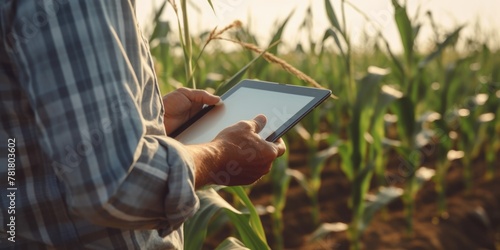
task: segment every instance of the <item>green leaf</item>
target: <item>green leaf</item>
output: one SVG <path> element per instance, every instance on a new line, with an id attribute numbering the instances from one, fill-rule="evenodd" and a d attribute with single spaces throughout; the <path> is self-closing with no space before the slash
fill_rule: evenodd
<path id="1" fill-rule="evenodd" d="M 233 237 L 229 237 L 225 239 L 215 250 L 251 250 L 245 246 L 242 242 L 237 239 Z"/>
<path id="2" fill-rule="evenodd" d="M 335 143 L 335 144 L 321 151 L 315 153 L 313 157 L 311 169 L 311 175 L 313 176 L 317 176 L 319 177 L 323 169 L 325 161 L 334 155 L 338 154 L 338 147 L 340 143 Z"/>
<path id="3" fill-rule="evenodd" d="M 171 31 L 170 22 L 168 21 L 157 21 L 153 31 L 149 39 L 150 43 L 157 39 L 161 40 L 160 41 L 159 45 L 161 45 L 162 40 L 164 40 Z"/>
<path id="4" fill-rule="evenodd" d="M 398 128 L 399 132 L 402 137 L 402 141 L 406 144 L 406 146 L 413 147 L 413 136 L 415 132 L 415 106 L 411 99 L 407 95 L 395 101 L 393 105 L 394 109 L 394 113 L 398 116 Z"/>
<path id="5" fill-rule="evenodd" d="M 281 40 L 283 32 L 287 24 L 293 15 L 295 11 L 293 10 L 278 27 L 270 42 L 269 43 L 268 48 L 268 52 L 275 55 L 278 53 L 278 46 Z M 260 63 L 256 63 L 255 66 L 254 70 L 252 71 L 257 77 L 261 76 L 264 71 L 269 64 L 263 60 L 259 60 L 262 62 Z"/>
<path id="6" fill-rule="evenodd" d="M 311 193 L 311 190 L 309 186 L 309 183 L 305 175 L 301 172 L 297 170 L 293 169 L 287 169 L 286 172 L 287 175 L 295 179 L 299 184 L 307 193 Z"/>
<path id="7" fill-rule="evenodd" d="M 153 19 L 154 23 L 160 19 L 160 17 L 164 11 L 165 8 L 168 2 L 168 0 L 164 0 L 160 7 L 156 12 Z"/>
<path id="8" fill-rule="evenodd" d="M 272 187 L 272 196 L 271 203 L 275 210 L 270 216 L 272 221 L 272 229 L 274 241 L 273 249 L 283 249 L 284 240 L 283 237 L 284 224 L 283 217 L 283 211 L 285 207 L 287 199 L 287 193 L 289 186 L 291 176 L 287 174 L 289 158 L 288 157 L 288 151 L 286 151 L 284 155 L 274 161 L 271 170 L 270 174 Z"/>
<path id="9" fill-rule="evenodd" d="M 281 213 L 285 206 L 286 202 L 286 195 L 289 185 L 291 178 L 291 176 L 287 174 L 288 166 L 288 151 L 286 151 L 284 155 L 274 161 L 270 173 L 271 181 L 272 185 L 273 193 L 272 201 L 277 213 Z"/>
<path id="10" fill-rule="evenodd" d="M 362 168 L 362 169 L 355 177 L 355 178 L 353 181 L 353 185 L 359 187 L 364 186 L 360 184 L 365 182 L 370 179 L 366 177 L 369 177 L 372 173 L 372 171 L 374 168 L 373 164 L 369 164 Z M 363 193 L 364 195 L 364 191 L 359 193 Z M 355 193 L 354 191 L 353 193 Z"/>
<path id="11" fill-rule="evenodd" d="M 439 105 L 439 110 L 438 112 L 444 117 L 450 106 L 452 106 L 448 104 L 452 102 L 448 100 L 451 98 L 450 92 L 452 92 L 453 86 L 452 82 L 455 77 L 456 69 L 456 65 L 454 64 L 450 64 L 446 67 L 445 72 L 445 78 L 440 96 L 441 105 Z M 458 85 L 460 84 L 456 84 L 454 85 Z"/>
<path id="12" fill-rule="evenodd" d="M 278 46 L 273 46 L 275 43 L 280 41 L 284 30 L 287 24 L 293 15 L 295 11 L 294 10 L 290 12 L 290 14 L 285 19 L 279 27 L 273 37 L 269 43 L 268 47 L 273 47 L 269 49 L 269 52 L 273 54 L 277 54 L 278 50 Z"/>
<path id="13" fill-rule="evenodd" d="M 413 54 L 414 36 L 414 31 L 410 20 L 407 13 L 406 6 L 401 6 L 398 2 L 398 0 L 391 0 L 395 11 L 394 15 L 400 36 L 407 60 L 407 64 L 411 62 Z"/>
<path id="14" fill-rule="evenodd" d="M 346 54 L 338 36 L 335 30 L 334 30 L 330 28 L 325 32 L 323 39 L 322 40 L 323 44 L 329 37 L 332 37 L 334 40 L 341 53 L 343 58 L 346 58 Z"/>
<path id="15" fill-rule="evenodd" d="M 179 34 L 179 42 L 183 51 L 183 54 L 184 60 L 183 60 L 185 72 L 187 73 L 188 71 L 190 58 L 188 50 L 188 46 L 186 44 L 187 41 L 184 41 L 183 30 L 181 25 L 181 21 L 178 13 L 176 12 L 177 27 Z M 186 74 L 186 82 L 189 79 L 188 74 Z"/>
<path id="16" fill-rule="evenodd" d="M 206 190 L 198 191 L 197 194 L 200 200 L 200 208 L 194 216 L 186 222 L 184 227 L 185 237 L 190 240 L 185 241 L 185 249 L 201 249 L 204 240 L 207 232 L 208 224 L 213 216 L 221 211 L 230 218 L 231 222 L 236 228 L 241 238 L 246 246 L 251 249 L 269 249 L 269 248 L 266 242 L 262 240 L 260 236 L 251 225 L 251 215 L 245 214 L 233 207 L 226 201 L 212 188 Z"/>
<path id="17" fill-rule="evenodd" d="M 380 82 L 388 72 L 385 70 L 373 67 L 370 67 L 367 74 L 359 83 L 358 91 L 355 104 L 354 104 L 352 120 L 349 129 L 351 137 L 352 147 L 351 161 L 356 175 L 359 172 L 361 167 L 361 162 L 363 158 L 362 151 L 364 148 L 364 133 L 367 132 L 368 126 L 367 128 L 368 121 L 362 118 L 364 113 L 373 110 L 373 102 L 377 96 L 379 91 L 378 90 Z"/>
<path id="18" fill-rule="evenodd" d="M 386 48 L 392 60 L 392 61 L 400 73 L 403 78 L 405 73 L 405 72 L 403 64 L 401 62 L 393 52 L 387 40 L 386 41 L 384 37 L 384 43 L 385 41 Z"/>
<path id="19" fill-rule="evenodd" d="M 214 6 L 213 8 L 212 0 L 207 0 L 207 1 L 211 8 L 214 13 L 215 14 L 216 14 L 215 11 Z"/>
<path id="20" fill-rule="evenodd" d="M 351 156 L 352 152 L 352 141 L 344 141 L 339 147 L 339 154 L 341 157 L 342 161 L 341 168 L 343 172 L 349 180 L 349 181 L 353 181 L 354 177 L 354 169 Z"/>
<path id="21" fill-rule="evenodd" d="M 324 223 L 319 226 L 311 235 L 309 238 L 308 242 L 314 242 L 325 238 L 328 234 L 333 233 L 338 233 L 346 231 L 348 229 L 348 225 L 344 223 L 338 222 L 336 223 Z"/>
<path id="22" fill-rule="evenodd" d="M 364 199 L 369 188 L 370 181 L 373 174 L 375 168 L 374 163 L 370 162 L 359 171 L 355 177 L 352 186 L 352 198 L 353 214 L 354 220 L 359 222 L 362 218 L 364 211 Z"/>
<path id="23" fill-rule="evenodd" d="M 453 32 L 446 37 L 444 41 L 438 44 L 436 50 L 434 51 L 426 57 L 420 62 L 418 66 L 419 68 L 423 68 L 434 59 L 438 56 L 441 55 L 444 49 L 449 46 L 456 42 L 459 36 L 461 31 L 464 27 L 465 26 L 460 26 Z"/>
<path id="24" fill-rule="evenodd" d="M 375 167 L 375 171 L 379 179 L 379 180 L 383 180 L 384 176 L 385 166 L 384 162 L 386 157 L 384 153 L 384 148 L 385 128 L 383 118 L 387 111 L 387 109 L 392 103 L 403 95 L 401 92 L 389 86 L 385 85 L 382 87 L 376 102 L 374 110 L 369 123 L 369 127 L 368 132 L 373 138 L 372 149 L 369 156 L 364 156 L 368 158 L 367 161 L 374 161 Z"/>
<path id="25" fill-rule="evenodd" d="M 263 51 L 263 52 L 253 59 L 242 68 L 233 76 L 224 83 L 219 86 L 215 92 L 216 95 L 221 95 L 237 84 L 239 82 L 240 82 L 243 77 L 252 64 L 262 57 L 262 55 L 267 51 Z"/>
<path id="26" fill-rule="evenodd" d="M 328 19 L 331 25 L 336 28 L 339 32 L 343 32 L 335 12 L 331 3 L 330 0 L 325 0 L 325 8 L 327 13 Z"/>
<path id="27" fill-rule="evenodd" d="M 385 75 L 386 76 L 389 72 L 389 71 L 372 66 L 368 68 L 368 72 L 358 83 L 358 88 L 359 90 L 357 94 L 356 101 L 354 105 L 354 112 L 360 114 L 364 109 L 368 107 L 372 107 L 373 102 L 377 96 L 379 91 L 377 91 L 379 85 Z"/>
<path id="28" fill-rule="evenodd" d="M 233 187 L 228 187 L 224 189 L 224 190 L 234 194 L 244 203 L 250 214 L 250 224 L 254 231 L 260 238 L 263 242 L 266 242 L 266 239 L 264 230 L 261 222 L 260 217 L 252 202 L 246 193 L 242 186 L 235 186 Z"/>
<path id="29" fill-rule="evenodd" d="M 197 194 L 200 200 L 200 208 L 195 215 L 186 222 L 184 227 L 184 231 L 186 236 L 189 240 L 185 241 L 185 249 L 201 249 L 203 243 L 206 236 L 209 222 L 214 215 L 224 209 L 231 211 L 237 214 L 241 214 L 241 213 L 224 200 L 214 189 L 207 189 L 209 190 L 198 191 Z"/>
<path id="30" fill-rule="evenodd" d="M 157 26 L 164 21 L 159 20 L 161 19 L 160 18 L 163 13 L 166 6 L 168 2 L 169 1 L 165 0 L 164 1 L 161 5 L 156 11 L 152 20 L 152 22 L 155 26 L 155 27 L 152 33 L 149 38 L 149 41 L 151 41 L 154 39 L 159 37 L 159 35 L 157 33 L 159 28 L 161 28 Z"/>
<path id="31" fill-rule="evenodd" d="M 382 118 L 386 111 L 387 107 L 391 105 L 394 101 L 402 97 L 403 95 L 400 91 L 393 88 L 387 85 L 383 85 L 381 89 L 382 90 L 379 94 L 372 117 L 371 116 L 370 126 L 372 127 L 377 121 L 378 120 Z"/>
<path id="32" fill-rule="evenodd" d="M 242 216 L 232 212 L 226 210 L 226 213 L 231 220 L 232 223 L 236 228 L 243 242 L 248 248 L 253 249 L 264 249 L 262 250 L 270 249 L 268 245 L 263 241 L 250 225 L 248 216 Z"/>
<path id="33" fill-rule="evenodd" d="M 375 214 L 381 209 L 387 205 L 394 200 L 402 196 L 403 192 L 402 188 L 392 187 L 381 187 L 377 193 L 367 202 L 366 201 L 363 215 L 363 219 L 359 222 L 360 226 L 359 227 L 360 231 L 364 231 L 367 227 Z"/>

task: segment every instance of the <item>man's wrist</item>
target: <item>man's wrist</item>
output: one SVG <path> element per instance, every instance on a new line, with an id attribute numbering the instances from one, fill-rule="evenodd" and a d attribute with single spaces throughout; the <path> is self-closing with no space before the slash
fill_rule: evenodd
<path id="1" fill-rule="evenodd" d="M 220 151 L 220 147 L 217 147 L 217 142 L 212 142 L 204 144 L 200 145 L 191 145 L 187 146 L 190 153 L 194 161 L 195 175 L 195 188 L 198 189 L 206 185 L 215 184 L 215 181 L 210 178 L 210 172 L 217 172 L 219 167 L 222 160 L 223 153 Z"/>

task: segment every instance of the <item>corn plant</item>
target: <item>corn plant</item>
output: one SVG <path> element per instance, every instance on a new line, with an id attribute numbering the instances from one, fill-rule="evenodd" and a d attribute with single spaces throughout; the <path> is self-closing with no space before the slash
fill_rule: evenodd
<path id="1" fill-rule="evenodd" d="M 403 47 L 404 54 L 403 58 L 404 64 L 397 58 L 393 56 L 393 61 L 399 71 L 400 80 L 400 87 L 403 91 L 403 95 L 395 104 L 393 109 L 398 118 L 398 129 L 402 145 L 398 149 L 408 173 L 406 184 L 404 199 L 405 203 L 406 215 L 409 231 L 413 231 L 413 219 L 415 188 L 415 179 L 413 174 L 417 170 L 414 168 L 420 164 L 420 155 L 417 154 L 412 157 L 410 157 L 415 150 L 415 143 L 413 140 L 415 133 L 415 122 L 416 118 L 415 109 L 416 109 L 415 102 L 416 96 L 412 94 L 416 92 L 414 86 L 416 86 L 414 77 L 415 77 L 414 43 L 420 29 L 420 24 L 412 24 L 406 10 L 406 6 L 402 6 L 395 0 L 392 1 L 395 13 L 394 16 L 396 22 Z"/>
<path id="2" fill-rule="evenodd" d="M 500 151 L 500 109 L 497 109 L 496 117 L 496 121 L 494 126 L 491 131 L 494 135 L 494 136 L 491 140 L 489 146 L 486 151 L 487 155 L 488 168 L 487 173 L 487 179 L 490 180 L 494 177 L 495 169 L 497 171 L 495 162 L 499 160 L 500 157 L 495 153 Z M 499 98 L 497 93 L 497 103 L 500 103 Z M 500 106 L 500 104 L 497 104 L 497 106 Z"/>
<path id="3" fill-rule="evenodd" d="M 184 233 L 190 239 L 185 242 L 185 249 L 201 249 L 207 233 L 207 229 L 211 218 L 217 213 L 224 212 L 236 229 L 241 238 L 243 246 L 253 249 L 269 249 L 259 217 L 256 211 L 242 187 L 228 188 L 226 189 L 235 194 L 246 204 L 249 211 L 245 213 L 235 208 L 221 197 L 214 189 L 209 189 L 196 192 L 200 200 L 200 210 L 189 220 L 185 224 Z M 228 244 L 223 242 L 220 244 Z"/>
<path id="4" fill-rule="evenodd" d="M 361 235 L 369 220 L 364 214 L 374 207 L 365 205 L 365 199 L 369 184 L 375 168 L 381 169 L 384 162 L 382 158 L 383 150 L 382 142 L 384 129 L 381 117 L 385 114 L 386 108 L 400 97 L 396 91 L 387 86 L 382 90 L 380 83 L 383 77 L 388 74 L 388 71 L 374 67 L 370 67 L 367 75 L 356 84 L 354 83 L 353 61 L 349 37 L 345 22 L 345 2 L 343 1 L 341 6 L 343 25 L 341 26 L 330 2 L 325 0 L 326 12 L 333 27 L 326 32 L 324 40 L 331 36 L 343 56 L 347 74 L 348 87 L 346 92 L 347 102 L 352 108 L 349 114 L 350 119 L 348 129 L 349 140 L 345 141 L 339 148 L 342 159 L 342 168 L 352 183 L 352 201 L 353 216 L 349 231 L 354 250 L 360 248 L 359 242 Z"/>
<path id="5" fill-rule="evenodd" d="M 288 172 L 288 153 L 285 153 L 282 157 L 278 159 L 274 162 L 270 173 L 270 177 L 272 184 L 273 195 L 272 198 L 272 206 L 274 207 L 274 211 L 271 214 L 272 226 L 274 242 L 275 242 L 272 248 L 276 250 L 284 249 L 284 240 L 283 236 L 284 224 L 283 211 L 285 207 L 286 203 L 286 196 L 289 185 L 292 176 Z"/>
<path id="6" fill-rule="evenodd" d="M 434 34 L 434 49 L 428 53 L 418 52 L 416 42 L 421 26 L 419 16 L 410 18 L 404 5 L 395 0 L 391 0 L 403 50 L 401 54 L 394 53 L 388 41 L 381 35 L 375 38 L 379 42 L 368 44 L 365 50 L 354 51 L 346 20 L 346 8 L 352 8 L 368 20 L 370 18 L 348 1 L 340 1 L 340 9 L 336 9 L 330 0 L 323 1 L 330 26 L 320 41 L 316 41 L 311 32 L 313 12 L 308 8 L 302 27 L 308 37 L 307 44 L 298 43 L 294 52 L 280 54 L 286 61 L 276 57 L 278 45 L 293 14 L 278 22 L 266 49 L 261 49 L 254 33 L 245 27 L 216 29 L 203 33 L 200 39 L 193 39 L 190 33 L 186 0 L 180 1 L 176 33 L 175 24 L 160 20 L 161 13 L 168 7 L 176 7 L 176 1 L 163 1 L 152 17 L 155 26 L 149 32 L 151 51 L 156 61 L 156 69 L 163 93 L 181 86 L 213 89 L 217 94 L 221 94 L 245 77 L 265 79 L 278 82 L 303 85 L 313 81 L 283 73 L 282 68 L 297 75 L 313 75 L 324 86 L 339 96 L 338 100 L 324 104 L 296 127 L 301 136 L 286 136 L 289 143 L 304 143 L 308 151 L 309 175 L 288 168 L 287 156 L 275 162 L 269 177 L 262 180 L 273 182 L 272 205 L 275 209 L 271 215 L 274 242 L 273 249 L 284 249 L 286 240 L 283 236 L 284 222 L 283 213 L 290 178 L 296 178 L 311 200 L 313 209 L 311 215 L 318 228 L 309 239 L 319 239 L 330 233 L 347 229 L 354 249 L 359 249 L 363 233 L 376 213 L 393 200 L 403 196 L 408 232 L 412 231 L 416 193 L 425 182 L 433 177 L 437 189 L 439 214 L 446 213 L 446 176 L 452 161 L 462 161 L 464 168 L 464 180 L 468 188 L 474 185 L 472 163 L 483 154 L 488 164 L 486 178 L 491 179 L 496 174 L 500 139 L 500 63 L 497 52 L 492 52 L 485 43 L 473 39 L 467 45 L 468 52 L 461 51 L 457 44 L 464 26 L 459 26 L 448 33 L 443 32 L 428 12 Z M 209 232 L 216 232 L 224 225 L 230 225 L 232 236 L 222 240 L 217 249 L 245 248 L 252 249 L 269 249 L 256 209 L 247 194 L 251 188 L 217 188 L 198 191 L 202 205 L 199 213 L 186 223 L 186 249 L 200 249 Z M 338 153 L 341 168 L 351 183 L 350 205 L 352 216 L 350 225 L 321 222 L 318 194 L 326 160 Z M 397 151 L 403 176 L 386 176 L 389 183 L 382 182 L 393 147 Z M 386 138 L 393 125 L 386 123 L 383 117 L 388 114 L 396 118 L 397 138 Z M 436 171 L 421 166 L 426 157 L 437 152 Z M 245 49 L 240 51 L 225 51 L 222 46 L 214 46 L 209 50 L 204 50 L 212 44 L 221 45 L 228 42 L 240 45 Z M 231 204 L 221 198 L 220 193 L 229 193 L 235 202 Z M 378 180 L 372 190 L 369 185 L 375 175 Z M 300 65 L 300 70 L 293 68 L 287 61 Z M 280 68 L 269 65 L 261 59 L 277 64 Z M 179 57 L 174 51 L 183 51 Z M 178 60 L 183 60 L 184 65 L 179 65 Z M 423 146 L 431 146 L 431 152 Z M 396 184 L 389 188 L 384 184 Z"/>
<path id="7" fill-rule="evenodd" d="M 229 187 L 224 190 L 233 194 L 244 204 L 249 213 L 244 213 L 236 209 L 228 203 L 212 189 L 205 190 L 197 192 L 199 198 L 201 203 L 201 208 L 193 218 L 186 223 L 185 231 L 186 235 L 190 240 L 185 242 L 187 249 L 200 249 L 206 236 L 208 225 L 213 215 L 218 212 L 223 210 L 237 230 L 242 242 L 234 238 L 229 238 L 222 242 L 218 248 L 223 249 L 232 246 L 245 246 L 251 249 L 269 249 L 260 219 L 255 208 L 242 187 Z M 189 29 L 187 6 L 186 0 L 181 0 L 182 16 L 182 21 L 183 27 L 181 30 L 181 23 L 175 1 L 170 1 L 177 15 L 179 32 L 184 35 L 179 37 L 179 39 L 183 52 L 187 85 L 192 88 L 196 88 L 196 83 L 194 78 L 193 59 L 193 48 L 191 35 Z M 167 4 L 166 0 L 161 6 L 157 12 L 154 19 L 160 25 L 156 25 L 150 38 L 152 40 L 159 39 L 161 44 L 162 39 L 166 39 L 169 31 L 168 23 L 159 21 L 159 17 Z M 241 79 L 252 63 L 256 61 L 261 56 L 258 56 L 244 67 L 217 90 L 223 91 L 237 83 Z M 165 48 L 168 54 L 168 47 L 163 46 L 159 46 L 158 51 L 153 50 L 153 54 L 159 55 L 160 58 L 166 56 Z M 200 49 L 200 56 L 204 49 L 206 44 Z M 167 62 L 164 61 L 162 65 L 166 66 Z M 165 78 L 166 81 L 170 79 Z"/>
<path id="8" fill-rule="evenodd" d="M 389 46 L 387 47 L 397 71 L 397 79 L 404 95 L 393 105 L 392 109 L 398 118 L 397 126 L 402 146 L 396 147 L 401 157 L 402 165 L 405 171 L 404 181 L 406 186 L 404 198 L 408 231 L 411 234 L 413 230 L 414 204 L 415 196 L 421 186 L 416 174 L 421 164 L 423 147 L 429 143 L 429 138 L 425 139 L 426 132 L 418 118 L 421 114 L 421 107 L 424 106 L 423 101 L 427 95 L 427 91 L 430 87 L 426 77 L 426 69 L 431 62 L 441 55 L 446 48 L 454 44 L 462 28 L 461 26 L 447 36 L 444 40 L 437 43 L 434 51 L 420 59 L 415 50 L 415 43 L 422 25 L 417 20 L 411 20 L 407 12 L 406 6 L 399 4 L 397 0 L 391 0 L 395 10 L 394 18 L 397 25 L 403 49 L 403 57 L 402 61 L 392 53 Z M 449 78 L 446 80 L 453 81 L 453 74 L 448 74 Z M 455 87 L 456 85 L 450 84 L 446 86 L 451 86 Z M 439 175 L 445 171 L 438 171 Z M 440 111 L 445 112 L 442 107 Z M 443 94 L 449 94 L 444 91 Z"/>
<path id="9" fill-rule="evenodd" d="M 470 109 L 461 109 L 459 112 L 461 113 L 460 126 L 460 131 L 461 133 L 459 141 L 459 147 L 464 153 L 463 161 L 464 165 L 464 178 L 467 190 L 471 190 L 473 183 L 472 160 L 478 157 L 481 152 L 484 143 L 489 135 L 487 133 L 489 125 L 495 118 L 495 113 L 485 113 L 481 114 L 481 109 L 478 107 L 483 105 L 483 100 L 479 100 L 477 99 L 484 95 L 479 95 L 474 98 L 474 106 L 471 106 Z"/>
<path id="10" fill-rule="evenodd" d="M 233 237 L 229 237 L 223 241 L 215 250 L 229 250 L 236 249 L 247 250 L 251 250 L 245 246 L 242 242 L 237 239 Z"/>
<path id="11" fill-rule="evenodd" d="M 495 120 L 492 124 L 488 130 L 488 134 L 493 136 L 489 138 L 486 144 L 485 148 L 486 158 L 488 166 L 486 174 L 486 179 L 489 180 L 493 179 L 495 172 L 495 167 L 498 166 L 496 163 L 500 158 L 497 153 L 500 151 L 500 109 L 498 108 L 500 105 L 500 89 L 495 89 L 490 96 L 491 100 L 491 105 L 496 108 Z"/>
<path id="12" fill-rule="evenodd" d="M 320 124 L 326 114 L 327 110 L 319 109 L 312 112 L 298 125 L 296 130 L 305 143 L 307 150 L 307 165 L 310 171 L 309 176 L 297 171 L 291 172 L 293 176 L 305 190 L 312 203 L 312 209 L 311 214 L 314 225 L 319 226 L 320 222 L 320 209 L 318 195 L 321 184 L 321 175 L 326 161 L 338 152 L 338 145 L 335 143 L 325 149 L 320 150 L 320 143 L 326 141 L 338 141 L 334 134 L 329 135 L 320 132 L 318 124 Z"/>
<path id="13" fill-rule="evenodd" d="M 172 74 L 172 67 L 170 67 L 172 61 L 171 52 L 171 45 L 169 40 L 171 35 L 171 27 L 169 21 L 162 21 L 160 17 L 164 11 L 167 6 L 168 1 L 164 1 L 154 12 L 153 17 L 151 21 L 154 25 L 153 30 L 149 32 L 150 51 L 154 58 L 160 60 L 159 66 L 157 69 L 158 77 L 161 82 L 169 82 L 168 76 Z M 168 89 L 162 89 L 163 92 L 167 92 L 171 90 L 170 88 Z M 164 88 L 166 87 L 163 83 L 160 87 Z"/>
<path id="14" fill-rule="evenodd" d="M 382 79 L 387 72 L 383 70 L 371 67 L 364 78 L 359 81 L 359 88 L 353 110 L 352 118 L 349 130 L 350 139 L 342 144 L 339 151 L 343 159 L 342 168 L 348 177 L 352 182 L 352 201 L 353 217 L 349 229 L 354 249 L 360 249 L 359 243 L 361 235 L 367 225 L 367 221 L 363 220 L 366 210 L 365 200 L 371 178 L 373 175 L 378 156 L 374 152 L 379 152 L 382 146 L 381 142 L 381 138 L 376 135 L 377 141 L 374 141 L 373 136 L 375 129 L 380 126 L 381 117 L 388 105 L 397 99 L 398 95 L 390 91 L 381 91 L 380 83 Z"/>

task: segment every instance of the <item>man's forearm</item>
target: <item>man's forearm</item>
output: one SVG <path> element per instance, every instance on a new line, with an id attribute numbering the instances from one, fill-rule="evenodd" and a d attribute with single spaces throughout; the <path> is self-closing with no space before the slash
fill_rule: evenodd
<path id="1" fill-rule="evenodd" d="M 195 170 L 195 188 L 197 189 L 201 188 L 206 185 L 213 184 L 217 184 L 213 177 L 219 170 L 218 170 L 221 164 L 223 155 L 224 155 L 220 147 L 218 148 L 216 143 L 210 143 L 199 145 L 192 145 L 186 146 L 188 150 L 192 156 L 194 162 Z"/>

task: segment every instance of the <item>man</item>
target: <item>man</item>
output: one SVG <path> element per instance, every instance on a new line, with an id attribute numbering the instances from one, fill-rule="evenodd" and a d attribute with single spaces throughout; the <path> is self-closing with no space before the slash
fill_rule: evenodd
<path id="1" fill-rule="evenodd" d="M 199 205 L 194 192 L 196 188 L 217 182 L 210 177 L 226 170 L 227 164 L 236 162 L 240 171 L 232 171 L 228 185 L 252 184 L 268 171 L 273 160 L 285 152 L 284 142 L 269 143 L 259 137 L 258 133 L 266 123 L 265 117 L 259 116 L 253 120 L 241 122 L 222 131 L 212 142 L 201 145 L 182 145 L 166 135 L 185 121 L 205 104 L 216 104 L 220 98 L 199 90 L 179 89 L 161 99 L 147 43 L 140 34 L 135 19 L 135 0 L 73 0 L 31 1 L 3 0 L 0 5 L 0 108 L 1 196 L 0 236 L 1 246 L 23 249 L 54 248 L 59 249 L 158 249 L 183 248 L 182 223 L 194 213 Z"/>

